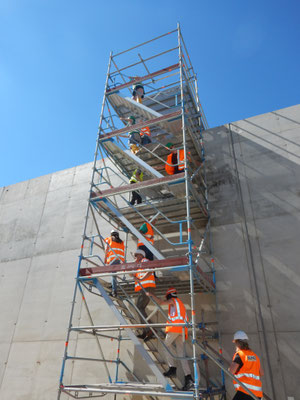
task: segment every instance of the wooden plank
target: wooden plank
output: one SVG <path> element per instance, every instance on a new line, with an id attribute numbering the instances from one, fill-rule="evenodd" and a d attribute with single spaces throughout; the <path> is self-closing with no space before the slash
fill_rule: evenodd
<path id="1" fill-rule="evenodd" d="M 111 265 L 105 265 L 102 267 L 98 267 L 84 268 L 80 269 L 80 276 L 90 276 L 94 274 L 98 274 L 114 272 L 131 271 L 139 269 L 144 270 L 142 269 L 147 269 L 151 268 L 151 269 L 183 265 L 187 265 L 189 259 L 185 256 L 186 257 L 181 257 L 171 258 L 140 263 L 127 263 Z"/>

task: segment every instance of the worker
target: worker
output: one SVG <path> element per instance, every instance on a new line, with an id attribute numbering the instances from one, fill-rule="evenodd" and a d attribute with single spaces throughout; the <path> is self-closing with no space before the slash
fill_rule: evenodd
<path id="1" fill-rule="evenodd" d="M 141 143 L 142 145 L 146 145 L 150 143 L 151 143 L 151 134 L 150 129 L 147 125 L 146 127 L 141 128 L 140 133 L 141 139 Z"/>
<path id="2" fill-rule="evenodd" d="M 185 381 L 182 390 L 187 391 L 193 388 L 194 382 L 191 375 L 191 371 L 187 360 L 184 359 L 185 355 L 184 343 L 188 336 L 188 332 L 187 327 L 177 326 L 166 326 L 165 333 L 166 331 L 165 345 L 169 351 L 165 351 L 167 361 L 169 368 L 163 375 L 167 377 L 171 377 L 176 376 L 177 369 L 175 365 L 175 361 L 169 352 L 173 352 L 172 346 L 173 342 L 176 346 L 176 356 L 181 357 L 180 361 L 185 375 Z M 177 296 L 177 290 L 172 287 L 167 290 L 165 297 L 165 300 L 157 298 L 154 294 L 149 291 L 148 290 L 147 295 L 154 298 L 159 305 L 169 305 L 167 324 L 172 323 L 184 323 L 188 322 L 188 318 L 185 306 L 181 300 Z"/>
<path id="3" fill-rule="evenodd" d="M 259 358 L 250 348 L 248 342 L 249 339 L 247 335 L 244 331 L 238 331 L 234 334 L 233 341 L 236 346 L 236 351 L 233 357 L 232 363 L 228 369 L 231 373 L 235 375 L 256 397 L 261 398 L 263 397 L 261 377 L 264 375 L 263 371 L 261 367 Z M 240 384 L 236 381 L 232 381 L 237 391 L 233 399 L 234 400 L 251 400 L 252 398 Z"/>
<path id="4" fill-rule="evenodd" d="M 145 91 L 144 86 L 140 83 L 134 83 L 132 87 L 133 92 L 132 93 L 132 100 L 133 100 L 141 104 L 142 102 L 143 97 L 144 99 Z M 135 77 L 128 77 L 131 78 L 132 80 L 134 79 L 138 79 L 139 77 L 137 76 L 133 76 Z"/>
<path id="5" fill-rule="evenodd" d="M 133 173 L 129 181 L 130 184 L 133 184 L 144 181 L 143 180 L 143 173 L 140 169 L 136 169 Z M 138 190 L 134 191 L 132 191 L 132 197 L 130 203 L 131 205 L 135 205 L 135 203 L 140 204 L 142 203 L 142 199 L 140 195 Z"/>
<path id="6" fill-rule="evenodd" d="M 147 240 L 149 242 L 153 245 L 154 245 L 154 231 L 152 226 L 153 226 L 157 223 L 158 217 L 156 216 L 151 216 L 149 222 L 150 220 L 150 223 L 146 222 L 139 228 L 139 230 L 144 236 Z M 148 248 L 145 244 L 145 243 L 140 240 L 138 240 L 138 245 L 137 243 L 138 248 L 144 251 L 146 255 L 146 258 L 151 261 L 154 259 L 153 253 Z"/>
<path id="7" fill-rule="evenodd" d="M 140 323 L 145 324 L 145 319 L 147 319 L 147 315 L 145 310 L 150 300 L 148 294 L 147 296 L 146 291 L 141 288 L 147 289 L 147 292 L 153 294 L 156 286 L 154 273 L 151 271 L 144 273 L 142 269 L 141 272 L 137 272 L 134 276 L 135 286 L 135 290 L 138 294 L 136 305 L 141 314 L 143 315 L 144 319 L 139 315 Z M 137 249 L 134 254 L 136 264 L 137 263 L 141 263 L 150 261 L 146 257 L 145 253 L 142 249 Z M 144 329 L 142 334 L 137 336 L 145 341 L 147 341 L 153 336 L 153 332 L 149 329 Z M 147 322 L 151 323 L 150 321 Z"/>
<path id="8" fill-rule="evenodd" d="M 138 130 L 133 130 L 128 133 L 128 135 L 120 135 L 120 137 L 123 137 L 128 138 L 128 144 L 130 149 L 133 154 L 135 154 L 140 150 L 139 143 L 140 145 L 142 140 L 141 138 L 140 131 Z M 134 116 L 131 116 L 127 118 L 120 117 L 120 121 L 121 120 L 127 123 L 127 126 L 131 126 L 136 124 L 136 120 Z"/>
<path id="9" fill-rule="evenodd" d="M 125 262 L 125 249 L 124 242 L 120 239 L 118 230 L 113 229 L 111 232 L 110 237 L 106 238 L 105 241 L 106 245 L 105 252 L 104 264 L 113 265 L 123 263 Z M 116 298 L 117 295 L 117 285 L 116 278 L 114 275 L 112 278 L 112 290 L 111 295 Z"/>
<path id="10" fill-rule="evenodd" d="M 167 158 L 165 165 L 165 170 L 167 174 L 172 175 L 180 173 L 184 171 L 184 153 L 185 155 L 184 149 L 178 149 L 180 150 L 175 149 L 174 144 L 170 142 L 166 144 L 166 147 L 170 149 L 170 153 Z M 188 159 L 190 160 L 190 158 L 188 155 Z"/>

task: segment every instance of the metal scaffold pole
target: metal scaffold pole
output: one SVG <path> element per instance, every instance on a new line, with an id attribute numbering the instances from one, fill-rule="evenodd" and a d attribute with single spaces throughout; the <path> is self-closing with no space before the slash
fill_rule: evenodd
<path id="1" fill-rule="evenodd" d="M 194 285 L 194 281 L 192 265 L 193 265 L 192 248 L 191 223 L 190 208 L 190 203 L 189 199 L 190 195 L 189 184 L 188 159 L 188 150 L 186 142 L 185 117 L 185 108 L 183 85 L 183 63 L 181 43 L 181 34 L 179 22 L 177 27 L 178 31 L 178 41 L 179 53 L 180 75 L 180 84 L 181 102 L 182 124 L 183 150 L 184 148 L 184 164 L 185 182 L 186 204 L 186 212 L 188 243 L 188 259 L 189 263 L 190 283 L 190 292 L 191 310 L 192 332 L 193 363 L 194 372 L 195 388 L 195 398 L 199 400 L 199 382 L 197 362 L 196 351 L 196 339 L 195 316 Z"/>

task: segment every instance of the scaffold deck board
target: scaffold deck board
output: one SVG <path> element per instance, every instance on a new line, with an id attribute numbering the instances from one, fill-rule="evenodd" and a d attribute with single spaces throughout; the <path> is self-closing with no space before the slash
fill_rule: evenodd
<path id="1" fill-rule="evenodd" d="M 139 122 L 133 125 L 124 127 L 120 129 L 113 131 L 109 133 L 103 133 L 100 137 L 101 141 L 109 139 L 129 132 L 134 130 L 138 130 L 142 128 L 147 126 L 151 127 L 154 125 L 160 126 L 170 132 L 174 131 L 174 127 L 176 127 L 175 132 L 179 131 L 182 124 L 177 120 L 181 119 L 181 111 L 177 111 L 169 113 L 163 115 L 159 114 L 157 115 L 155 114 L 151 115 L 151 110 L 144 106 L 134 101 L 129 98 L 123 98 L 119 96 L 121 100 L 122 99 L 131 105 L 131 110 L 137 108 L 143 116 L 144 118 L 148 117 L 146 121 Z M 112 96 L 117 96 L 116 94 Z M 152 117 L 151 119 L 148 118 Z M 121 101 L 118 102 L 121 103 Z"/>
<path id="2" fill-rule="evenodd" d="M 150 108 L 146 106 L 135 101 L 128 97 L 123 97 L 117 94 L 111 94 L 108 98 L 112 106 L 117 112 L 123 116 L 127 116 L 131 113 L 136 117 L 142 118 L 144 122 L 140 122 L 136 124 L 131 126 L 132 130 L 137 129 L 141 127 L 147 126 L 151 126 L 155 125 L 160 127 L 170 133 L 174 134 L 178 134 L 181 129 L 181 112 L 177 110 L 166 114 L 161 114 L 154 111 Z M 106 136 L 106 135 L 100 138 L 107 138 L 115 136 L 123 132 L 128 132 L 128 127 L 125 127 L 117 131 L 112 132 Z M 119 110 L 122 108 L 122 111 Z"/>
<path id="3" fill-rule="evenodd" d="M 154 384 L 138 383 L 112 383 L 108 384 L 104 383 L 103 384 L 87 385 L 78 385 L 64 386 L 62 391 L 66 393 L 77 393 L 77 398 L 91 398 L 96 397 L 94 395 L 102 393 L 103 394 L 107 393 L 108 394 L 112 393 L 116 394 L 131 395 L 162 397 L 182 399 L 192 399 L 194 395 L 192 391 L 191 392 L 173 391 L 165 391 L 161 385 Z M 88 397 L 82 397 L 83 393 L 89 394 Z"/>

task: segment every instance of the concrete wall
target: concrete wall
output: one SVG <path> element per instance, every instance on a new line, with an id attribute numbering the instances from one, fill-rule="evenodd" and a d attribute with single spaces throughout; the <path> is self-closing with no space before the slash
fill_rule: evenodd
<path id="1" fill-rule="evenodd" d="M 272 394 L 271 376 L 277 399 L 300 398 L 298 386 L 300 341 L 298 296 L 300 279 L 297 267 L 299 251 L 299 168 L 300 106 L 290 108 L 247 119 L 230 125 L 232 136 L 227 126 L 211 129 L 205 135 L 213 228 L 213 236 L 217 273 L 220 326 L 225 356 L 230 357 L 234 350 L 231 340 L 234 330 L 243 329 L 249 334 L 253 348 L 261 356 L 266 373 L 265 388 L 267 393 Z M 0 400 L 35 400 L 56 398 L 60 370 L 71 304 L 87 201 L 92 165 L 88 164 L 0 189 L 0 377 Z M 128 346 L 125 359 L 139 371 L 142 365 L 136 353 Z M 70 343 L 93 354 L 95 345 L 88 339 Z M 115 356 L 115 345 L 104 343 L 105 356 Z M 92 383 L 96 381 L 97 367 L 85 372 Z M 99 307 L 95 302 L 91 312 L 99 320 Z M 82 376 L 82 369 L 77 367 L 71 372 L 75 378 Z M 86 322 L 79 308 L 75 316 L 80 323 Z M 111 322 L 110 314 L 103 308 L 101 318 Z M 210 309 L 213 301 L 203 298 L 204 308 Z M 229 381 L 228 388 L 233 388 Z M 147 376 L 149 370 L 142 374 Z"/>
<path id="2" fill-rule="evenodd" d="M 264 380 L 264 390 L 274 399 L 300 398 L 299 380 L 300 368 L 300 318 L 299 297 L 300 276 L 299 272 L 300 190 L 300 105 L 289 108 L 261 115 L 207 131 L 206 136 L 206 144 L 208 179 L 212 217 L 214 250 L 216 261 L 220 327 L 225 354 L 229 357 L 233 354 L 232 336 L 235 331 L 241 329 L 248 333 L 254 350 L 261 356 L 266 376 Z M 275 392 L 272 396 L 272 384 Z"/>

